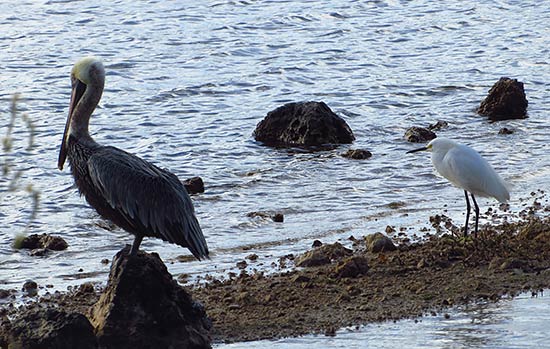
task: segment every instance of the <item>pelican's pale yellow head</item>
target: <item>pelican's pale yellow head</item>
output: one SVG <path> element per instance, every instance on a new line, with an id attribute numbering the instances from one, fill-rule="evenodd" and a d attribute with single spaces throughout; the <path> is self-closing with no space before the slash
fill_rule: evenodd
<path id="1" fill-rule="evenodd" d="M 89 118 L 99 102 L 103 91 L 105 79 L 105 71 L 102 63 L 97 57 L 85 57 L 76 62 L 71 71 L 71 79 L 72 91 L 68 116 L 63 136 L 58 162 L 58 168 L 62 170 L 67 154 L 67 148 L 70 135 L 79 138 L 90 138 L 88 131 Z"/>
<path id="2" fill-rule="evenodd" d="M 98 74 L 105 78 L 105 73 L 103 65 L 100 59 L 93 56 L 83 58 L 76 62 L 72 69 L 71 73 L 71 77 L 73 77 L 85 84 L 88 85 L 95 79 L 97 79 Z"/>

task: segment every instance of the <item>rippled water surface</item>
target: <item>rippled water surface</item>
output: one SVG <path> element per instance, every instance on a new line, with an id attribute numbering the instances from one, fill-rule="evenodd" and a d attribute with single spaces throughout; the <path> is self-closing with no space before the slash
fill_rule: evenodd
<path id="1" fill-rule="evenodd" d="M 40 190 L 40 212 L 29 230 L 34 233 L 54 233 L 66 238 L 71 248 L 42 258 L 29 256 L 27 252 L 14 252 L 10 246 L 16 233 L 24 232 L 32 203 L 24 192 L 6 193 L 6 180 L 1 178 L 0 225 L 0 288 L 19 288 L 27 278 L 60 290 L 83 281 L 105 281 L 108 269 L 100 260 L 111 257 L 133 238 L 122 230 L 105 229 L 106 223 L 79 197 L 68 170 L 61 172 L 55 167 L 70 95 L 69 71 L 76 60 L 85 55 L 101 56 L 107 69 L 106 91 L 91 121 L 91 132 L 98 142 L 126 149 L 173 171 L 182 179 L 197 175 L 204 179 L 207 192 L 192 197 L 213 257 L 210 262 L 177 262 L 176 257 L 189 254 L 186 249 L 147 238 L 141 248 L 159 252 L 173 274 L 188 273 L 193 276 L 226 272 L 251 251 L 261 256 L 256 267 L 267 269 L 280 256 L 305 250 L 314 238 L 329 241 L 383 231 L 388 224 L 413 234 L 429 226 L 428 216 L 444 212 L 460 225 L 464 218 L 462 192 L 434 174 L 428 154 L 404 154 L 415 146 L 403 140 L 404 131 L 411 125 L 425 126 L 443 119 L 450 124 L 437 135 L 456 139 L 479 150 L 513 186 L 511 212 L 522 210 L 530 191 L 550 188 L 549 121 L 547 100 L 550 90 L 548 4 L 538 1 L 287 1 L 4 1 L 0 2 L 0 106 L 2 135 L 8 122 L 10 96 L 17 91 L 24 97 L 19 107 L 35 122 L 35 149 L 26 151 L 26 129 L 19 123 L 12 155 L 1 155 L 24 173 L 21 182 Z M 289 101 L 322 100 L 349 123 L 357 139 L 352 147 L 369 149 L 374 157 L 365 161 L 352 161 L 339 156 L 350 146 L 314 153 L 270 149 L 254 141 L 251 131 L 267 112 Z M 523 81 L 529 102 L 528 119 L 491 123 L 473 112 L 493 83 L 504 75 Z M 286 218 L 283 224 L 246 216 L 253 211 L 282 212 Z M 496 207 L 495 201 L 481 199 L 479 205 Z M 510 135 L 497 134 L 503 126 L 515 131 Z M 395 210 L 387 206 L 397 201 L 405 205 Z"/>

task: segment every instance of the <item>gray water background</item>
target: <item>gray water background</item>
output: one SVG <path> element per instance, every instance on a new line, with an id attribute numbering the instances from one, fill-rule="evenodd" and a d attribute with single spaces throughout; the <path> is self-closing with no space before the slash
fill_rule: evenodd
<path id="1" fill-rule="evenodd" d="M 427 154 L 404 154 L 416 146 L 403 140 L 404 130 L 413 125 L 425 126 L 444 119 L 450 126 L 437 134 L 474 146 L 513 187 L 510 210 L 517 213 L 529 203 L 530 192 L 550 188 L 550 175 L 548 99 L 549 93 L 550 5 L 537 1 L 138 1 L 0 1 L 0 130 L 8 124 L 9 101 L 14 92 L 22 93 L 21 108 L 36 125 L 35 148 L 26 151 L 26 129 L 20 124 L 15 133 L 17 142 L 9 160 L 24 173 L 22 184 L 30 183 L 41 192 L 40 211 L 29 232 L 58 234 L 68 241 L 70 249 L 41 258 L 10 248 L 15 234 L 24 232 L 32 205 L 25 192 L 0 193 L 0 288 L 18 288 L 29 278 L 51 291 L 88 281 L 105 282 L 109 265 L 102 264 L 133 238 L 119 229 L 104 229 L 107 225 L 78 195 L 68 170 L 57 171 L 56 162 L 70 95 L 69 71 L 80 57 L 92 54 L 103 59 L 107 72 L 106 88 L 100 106 L 93 115 L 90 129 L 97 142 L 118 146 L 167 168 L 183 179 L 197 175 L 204 179 L 207 192 L 192 197 L 213 257 L 209 262 L 179 262 L 177 256 L 189 255 L 188 250 L 153 239 L 144 239 L 142 249 L 158 252 L 174 275 L 191 274 L 191 280 L 209 274 L 223 276 L 250 252 L 261 258 L 249 268 L 277 272 L 272 263 L 285 254 L 304 252 L 315 238 L 328 242 L 384 231 L 388 224 L 411 235 L 430 227 L 428 216 L 445 213 L 461 226 L 464 218 L 463 193 L 435 174 Z M 353 145 L 316 153 L 297 152 L 267 148 L 254 141 L 252 133 L 256 124 L 271 110 L 289 101 L 323 100 L 351 126 L 357 139 Z M 528 119 L 491 123 L 474 112 L 490 87 L 503 75 L 523 81 L 529 102 Z M 351 161 L 339 155 L 350 148 L 366 148 L 374 154 L 368 161 Z M 253 211 L 280 212 L 286 217 L 283 224 L 246 216 Z M 482 210 L 499 208 L 495 201 L 480 199 Z M 515 131 L 510 135 L 497 134 L 503 126 Z M 400 203 L 395 210 L 389 204 Z"/>

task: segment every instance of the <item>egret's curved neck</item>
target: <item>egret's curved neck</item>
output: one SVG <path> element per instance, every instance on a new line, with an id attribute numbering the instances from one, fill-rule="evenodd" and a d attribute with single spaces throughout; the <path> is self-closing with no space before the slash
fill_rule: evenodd
<path id="1" fill-rule="evenodd" d="M 100 78 L 99 81 L 95 81 L 86 85 L 82 84 L 80 88 L 86 88 L 82 96 L 74 108 L 71 118 L 70 130 L 70 134 L 78 139 L 91 138 L 88 129 L 90 117 L 97 106 L 100 100 L 104 87 L 104 82 Z"/>
<path id="2" fill-rule="evenodd" d="M 432 150 L 431 159 L 434 166 L 439 173 L 442 173 L 444 170 L 441 165 L 442 164 L 446 154 L 447 154 L 447 151 L 436 150 Z"/>

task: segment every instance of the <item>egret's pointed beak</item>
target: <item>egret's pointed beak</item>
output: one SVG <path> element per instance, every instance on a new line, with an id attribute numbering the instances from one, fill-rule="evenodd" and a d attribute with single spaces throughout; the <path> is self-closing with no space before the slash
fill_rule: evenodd
<path id="1" fill-rule="evenodd" d="M 70 126 L 74 110 L 79 101 L 84 93 L 86 89 L 86 85 L 79 80 L 77 78 L 76 81 L 73 85 L 70 102 L 69 111 L 63 135 L 58 161 L 58 168 L 62 171 L 67 155 L 67 145 L 69 133 Z"/>
<path id="2" fill-rule="evenodd" d="M 408 151 L 405 153 L 414 153 L 416 152 L 428 150 L 428 147 L 424 147 L 420 148 Z"/>

